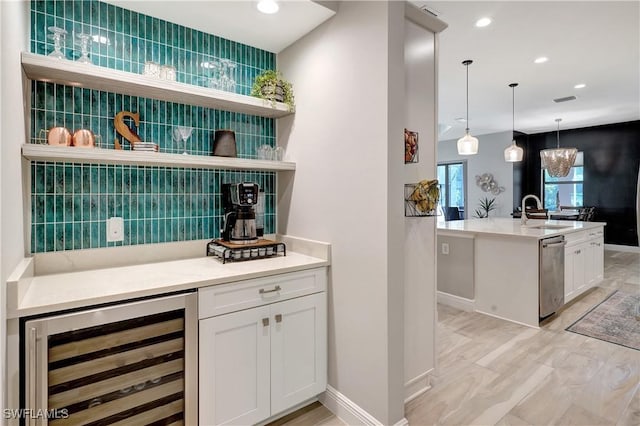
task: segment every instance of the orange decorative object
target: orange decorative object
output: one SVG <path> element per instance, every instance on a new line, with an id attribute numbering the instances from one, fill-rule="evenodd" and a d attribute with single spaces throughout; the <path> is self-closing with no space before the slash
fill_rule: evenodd
<path id="1" fill-rule="evenodd" d="M 76 130 L 73 136 L 73 145 L 77 147 L 84 148 L 95 148 L 95 137 L 92 131 L 87 129 L 80 129 Z"/>
<path id="2" fill-rule="evenodd" d="M 71 146 L 72 142 L 72 136 L 68 129 L 64 127 L 54 127 L 49 130 L 47 136 L 47 142 L 49 145 L 64 146 Z"/>
<path id="3" fill-rule="evenodd" d="M 132 118 L 136 126 L 139 126 L 140 117 L 139 113 L 134 113 L 127 111 L 122 111 L 117 113 L 114 119 L 114 126 L 117 132 L 118 133 L 123 136 L 123 138 L 129 141 L 132 145 L 136 143 L 141 142 L 141 139 L 136 132 L 125 124 L 124 119 L 126 117 Z"/>

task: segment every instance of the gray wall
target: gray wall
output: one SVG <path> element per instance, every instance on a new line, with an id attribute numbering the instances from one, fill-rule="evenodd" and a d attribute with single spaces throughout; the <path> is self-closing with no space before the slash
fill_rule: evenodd
<path id="1" fill-rule="evenodd" d="M 473 218 L 473 212 L 478 206 L 480 199 L 485 197 L 496 198 L 497 209 L 489 214 L 493 217 L 510 217 L 513 204 L 513 163 L 505 163 L 503 151 L 511 142 L 511 131 L 477 136 L 479 140 L 479 150 L 477 155 L 463 156 L 457 154 L 456 140 L 464 134 L 462 133 L 454 139 L 442 140 L 438 142 L 438 162 L 467 160 L 467 202 L 466 211 L 469 212 L 467 219 Z M 475 183 L 475 176 L 490 172 L 499 185 L 504 187 L 505 191 L 497 196 L 482 191 Z M 456 130 L 447 131 L 447 136 Z"/>
<path id="2" fill-rule="evenodd" d="M 472 300 L 475 298 L 474 291 L 474 239 L 446 236 L 437 236 L 437 287 L 438 291 Z M 443 244 L 448 244 L 449 254 L 444 254 L 442 248 Z"/>

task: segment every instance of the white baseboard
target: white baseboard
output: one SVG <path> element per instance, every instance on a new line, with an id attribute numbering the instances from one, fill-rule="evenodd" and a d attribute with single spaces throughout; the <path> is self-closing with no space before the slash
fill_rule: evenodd
<path id="1" fill-rule="evenodd" d="M 447 293 L 439 291 L 437 291 L 437 302 L 442 304 L 456 308 L 464 311 L 471 312 L 475 311 L 475 301 L 470 299 L 465 298 Z"/>
<path id="2" fill-rule="evenodd" d="M 495 314 L 482 311 L 478 310 L 474 311 L 476 312 L 485 315 L 489 316 L 503 320 L 517 324 L 535 329 L 539 329 L 539 327 L 538 326 L 534 326 L 530 324 L 527 324 L 523 322 L 517 321 L 500 316 Z"/>
<path id="3" fill-rule="evenodd" d="M 348 425 L 379 426 L 383 426 L 377 419 L 334 388 L 327 384 L 327 390 L 319 396 L 320 402 L 328 409 Z M 393 426 L 407 426 L 408 422 L 405 417 L 398 422 Z"/>
<path id="4" fill-rule="evenodd" d="M 605 250 L 618 251 L 623 252 L 627 252 L 640 253 L 640 247 L 636 246 L 617 245 L 611 244 L 605 244 L 604 246 Z"/>
<path id="5" fill-rule="evenodd" d="M 410 380 L 405 383 L 405 404 L 409 402 L 418 397 L 426 392 L 431 389 L 430 380 L 430 376 L 434 369 L 431 369 L 419 375 Z"/>

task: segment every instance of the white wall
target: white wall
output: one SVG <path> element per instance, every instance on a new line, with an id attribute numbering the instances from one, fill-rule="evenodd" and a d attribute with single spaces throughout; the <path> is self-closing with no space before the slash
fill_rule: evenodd
<path id="1" fill-rule="evenodd" d="M 428 389 L 429 381 L 427 373 L 435 367 L 435 261 L 435 217 L 405 218 L 405 270 L 405 366 L 404 377 L 406 390 L 405 397 L 410 398 L 418 395 Z M 405 183 L 414 183 L 424 179 L 435 179 L 436 173 L 436 95 L 435 34 L 407 20 L 405 26 L 405 88 L 406 116 L 405 125 L 407 129 L 418 132 L 419 138 L 419 163 L 405 164 L 404 171 Z"/>
<path id="2" fill-rule="evenodd" d="M 461 156 L 457 154 L 456 139 L 445 140 L 438 142 L 438 162 L 467 160 L 467 203 L 466 210 L 469 214 L 465 218 L 472 219 L 474 210 L 478 207 L 479 199 L 496 197 L 497 209 L 489 214 L 493 217 L 511 217 L 510 214 L 513 210 L 513 163 L 504 162 L 504 150 L 512 141 L 512 131 L 476 136 L 479 140 L 479 150 L 477 155 Z M 482 191 L 476 184 L 475 176 L 485 173 L 491 173 L 499 185 L 504 187 L 505 191 L 497 196 Z M 462 132 L 459 137 L 463 136 Z"/>
<path id="3" fill-rule="evenodd" d="M 6 313 L 5 309 L 6 291 L 6 280 L 18 262 L 25 254 L 22 173 L 21 146 L 25 141 L 25 118 L 23 106 L 23 94 L 22 71 L 20 61 L 20 51 L 28 51 L 29 23 L 29 1 L 0 1 L 0 75 L 0 254 L 0 336 L 0 381 L 3 385 L 0 391 L 0 401 L 4 409 L 6 401 L 6 331 Z"/>
<path id="4" fill-rule="evenodd" d="M 278 66 L 293 85 L 296 98 L 296 115 L 278 121 L 278 143 L 286 147 L 286 158 L 297 162 L 296 172 L 278 177 L 278 232 L 330 242 L 332 246 L 329 297 L 329 385 L 384 424 L 394 424 L 404 418 L 403 392 L 403 238 L 403 130 L 404 124 L 403 78 L 404 2 L 369 2 L 341 2 L 335 16 L 278 55 Z"/>

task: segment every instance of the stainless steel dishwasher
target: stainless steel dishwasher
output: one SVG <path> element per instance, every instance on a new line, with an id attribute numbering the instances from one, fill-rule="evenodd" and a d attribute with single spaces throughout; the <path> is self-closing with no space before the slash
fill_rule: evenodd
<path id="1" fill-rule="evenodd" d="M 564 248 L 566 244 L 563 236 L 557 236 L 540 240 L 539 247 L 539 317 L 544 318 L 552 314 L 564 304 Z"/>

